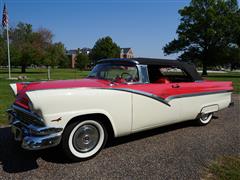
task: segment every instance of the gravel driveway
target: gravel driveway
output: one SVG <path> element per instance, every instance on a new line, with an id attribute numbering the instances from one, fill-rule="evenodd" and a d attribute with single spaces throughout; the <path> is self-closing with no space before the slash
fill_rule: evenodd
<path id="1" fill-rule="evenodd" d="M 191 121 L 160 128 L 153 130 L 117 139 L 110 143 L 101 153 L 91 160 L 77 163 L 69 163 L 63 158 L 62 154 L 54 149 L 35 152 L 30 152 L 20 149 L 12 139 L 9 128 L 0 128 L 0 179 L 59 179 L 116 179 L 182 179 L 200 179 L 203 170 L 210 161 L 222 155 L 240 154 L 240 104 L 240 95 L 233 95 L 235 106 L 224 110 L 215 114 L 214 120 L 208 125 L 204 127 L 197 126 Z"/>

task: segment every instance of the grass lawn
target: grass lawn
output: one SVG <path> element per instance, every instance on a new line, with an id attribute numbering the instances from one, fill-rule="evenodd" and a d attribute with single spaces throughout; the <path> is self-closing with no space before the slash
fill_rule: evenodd
<path id="1" fill-rule="evenodd" d="M 240 178 L 240 156 L 225 156 L 217 159 L 216 161 L 212 162 L 206 170 L 206 174 L 204 178 L 202 179 L 211 180 L 239 180 Z"/>
<path id="2" fill-rule="evenodd" d="M 19 82 L 21 81 L 13 80 L 7 80 L 8 75 L 7 70 L 8 69 L 0 69 L 0 125 L 8 124 L 7 123 L 7 115 L 5 111 L 11 104 L 12 103 L 14 98 L 9 86 L 10 83 Z M 82 78 L 87 76 L 89 72 L 87 71 L 82 71 L 75 69 L 52 69 L 51 72 L 51 79 L 77 79 Z M 46 80 L 47 78 L 47 69 L 27 69 L 27 73 L 23 74 L 20 73 L 20 69 L 13 69 L 12 72 L 12 77 L 25 76 L 29 77 L 28 78 L 28 79 L 23 81 L 35 81 Z M 233 81 L 234 85 L 234 90 L 236 93 L 240 93 L 240 73 L 225 73 L 219 74 L 213 73 L 215 74 L 210 74 L 208 78 L 206 78 L 211 80 L 228 81 Z"/>
<path id="3" fill-rule="evenodd" d="M 4 125 L 7 124 L 7 115 L 5 111 L 11 104 L 13 102 L 14 98 L 13 94 L 9 86 L 10 83 L 18 82 L 22 82 L 21 81 L 15 80 L 7 80 L 8 74 L 8 73 L 7 69 L 0 69 L 0 125 Z M 51 72 L 51 79 L 75 79 L 82 78 L 87 76 L 89 72 L 87 71 L 82 71 L 75 69 L 52 69 Z M 27 73 L 23 74 L 20 73 L 20 69 L 13 69 L 12 72 L 12 77 L 25 76 L 29 77 L 28 78 L 27 80 L 23 80 L 28 82 L 30 81 L 34 81 L 47 80 L 47 69 L 27 69 Z"/>
<path id="4" fill-rule="evenodd" d="M 234 92 L 240 94 L 240 72 L 234 72 L 236 73 L 232 72 L 234 73 L 214 73 L 208 74 L 210 75 L 206 78 L 210 80 L 223 81 L 232 81 L 234 86 Z"/>

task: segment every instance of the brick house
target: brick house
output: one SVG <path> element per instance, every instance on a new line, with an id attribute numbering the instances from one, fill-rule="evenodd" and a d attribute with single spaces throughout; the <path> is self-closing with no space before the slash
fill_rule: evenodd
<path id="1" fill-rule="evenodd" d="M 70 60 L 70 64 L 71 68 L 75 68 L 75 66 L 77 58 L 77 54 L 79 53 L 80 49 L 74 49 L 72 50 L 67 50 L 67 52 L 66 53 Z"/>
<path id="2" fill-rule="evenodd" d="M 78 54 L 81 53 L 88 55 L 90 54 L 91 50 L 90 48 L 81 48 L 83 49 L 78 48 L 78 49 L 67 50 L 66 53 L 70 59 L 70 64 L 71 68 L 75 68 L 77 57 Z"/>
<path id="3" fill-rule="evenodd" d="M 121 48 L 120 57 L 121 58 L 133 58 L 134 56 L 133 52 L 131 48 Z"/>
<path id="4" fill-rule="evenodd" d="M 90 48 L 85 48 L 87 47 L 81 49 L 81 53 L 88 55 L 91 53 L 92 49 Z"/>

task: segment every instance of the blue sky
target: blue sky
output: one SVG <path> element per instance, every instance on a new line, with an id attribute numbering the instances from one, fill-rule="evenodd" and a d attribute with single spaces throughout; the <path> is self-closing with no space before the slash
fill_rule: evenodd
<path id="1" fill-rule="evenodd" d="M 142 57 L 175 58 L 177 55 L 164 56 L 162 49 L 164 45 L 176 37 L 176 29 L 179 23 L 180 16 L 178 14 L 178 10 L 189 4 L 190 0 L 77 0 L 0 0 L 1 10 L 2 12 L 3 3 L 6 2 L 8 8 L 10 23 L 11 27 L 15 25 L 20 21 L 32 24 L 34 29 L 37 29 L 43 27 L 51 30 L 54 34 L 54 41 L 60 41 L 64 43 L 67 49 L 72 49 L 80 47 L 92 47 L 98 38 L 109 36 L 122 47 L 132 47 L 134 52 L 135 56 Z"/>

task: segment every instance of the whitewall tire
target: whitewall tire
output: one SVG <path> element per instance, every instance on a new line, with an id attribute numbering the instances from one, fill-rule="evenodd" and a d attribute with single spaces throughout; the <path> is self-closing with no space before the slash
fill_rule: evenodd
<path id="1" fill-rule="evenodd" d="M 82 121 L 73 123 L 67 126 L 62 136 L 62 146 L 65 153 L 70 159 L 75 161 L 87 159 L 93 157 L 103 148 L 106 143 L 107 139 L 107 132 L 105 127 L 102 123 L 102 122 L 95 120 L 84 120 Z"/>
<path id="2" fill-rule="evenodd" d="M 206 124 L 210 123 L 211 120 L 213 116 L 213 113 L 209 113 L 205 114 L 201 114 L 201 115 L 198 119 L 198 124 L 201 125 L 208 125 Z"/>

